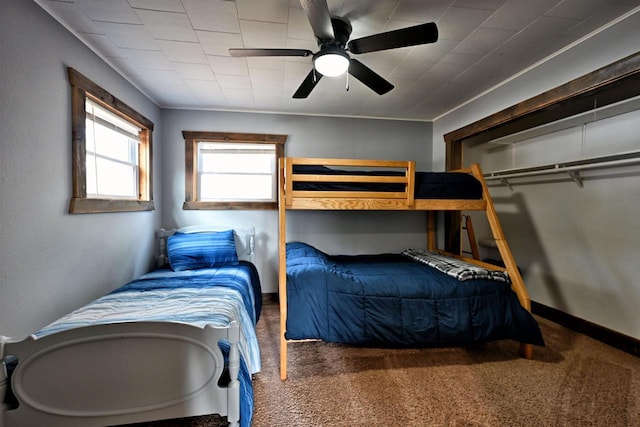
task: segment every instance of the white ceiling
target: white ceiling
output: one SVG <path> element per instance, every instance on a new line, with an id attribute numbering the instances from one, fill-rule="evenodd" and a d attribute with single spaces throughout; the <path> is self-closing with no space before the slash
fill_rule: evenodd
<path id="1" fill-rule="evenodd" d="M 357 55 L 357 59 L 391 82 L 396 88 L 381 97 L 352 77 L 347 91 L 345 76 L 322 79 L 307 99 L 292 99 L 292 95 L 312 68 L 312 58 L 232 58 L 226 50 L 233 47 L 279 47 L 318 50 L 310 25 L 298 0 L 34 0 L 161 107 L 172 108 L 278 112 L 304 114 L 391 118 L 411 120 L 431 120 L 624 15 L 640 5 L 638 0 L 327 0 L 331 14 L 350 19 L 353 28 L 352 39 L 427 22 L 437 22 L 440 39 L 434 44 Z"/>

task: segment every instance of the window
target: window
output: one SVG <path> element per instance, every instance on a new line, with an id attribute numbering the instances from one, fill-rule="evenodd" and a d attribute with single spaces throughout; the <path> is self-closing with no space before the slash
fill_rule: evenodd
<path id="1" fill-rule="evenodd" d="M 182 131 L 186 144 L 185 197 L 184 209 L 277 209 L 277 161 L 283 154 L 286 135 L 274 135 L 231 133 Z"/>
<path id="2" fill-rule="evenodd" d="M 91 213 L 154 210 L 151 188 L 151 137 L 154 124 L 136 112 L 71 68 L 68 70 L 72 91 L 72 111 L 73 195 L 69 209 L 69 213 Z"/>

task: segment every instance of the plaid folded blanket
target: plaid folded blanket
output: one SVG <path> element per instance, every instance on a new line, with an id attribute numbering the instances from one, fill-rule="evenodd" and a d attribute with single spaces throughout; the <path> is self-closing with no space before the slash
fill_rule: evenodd
<path id="1" fill-rule="evenodd" d="M 416 261 L 421 262 L 461 281 L 472 279 L 484 279 L 493 280 L 506 283 L 511 283 L 507 271 L 495 271 L 474 265 L 461 260 L 443 255 L 439 253 L 426 250 L 412 249 L 407 249 L 401 254 Z"/>

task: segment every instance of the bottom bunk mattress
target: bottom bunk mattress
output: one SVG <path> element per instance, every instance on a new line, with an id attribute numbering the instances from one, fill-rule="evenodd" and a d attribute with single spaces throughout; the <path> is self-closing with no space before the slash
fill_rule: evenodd
<path id="1" fill-rule="evenodd" d="M 180 271 L 164 269 L 154 271 L 140 277 L 54 322 L 33 334 L 36 339 L 58 332 L 74 328 L 102 324 L 150 321 L 180 323 L 203 328 L 208 325 L 227 328 L 233 321 L 238 322 L 241 331 L 239 345 L 241 364 L 239 372 L 241 409 L 241 425 L 250 426 L 253 410 L 253 392 L 251 375 L 261 370 L 260 354 L 255 329 L 261 308 L 261 294 L 259 277 L 255 267 L 251 262 L 240 261 L 238 265 Z M 228 354 L 229 347 L 226 342 L 220 345 L 222 352 Z"/>
<path id="2" fill-rule="evenodd" d="M 286 246 L 287 300 L 287 321 L 285 338 L 290 339 L 320 339 L 324 341 L 366 346 L 411 347 L 429 347 L 460 346 L 501 339 L 510 339 L 537 345 L 544 345 L 538 324 L 530 313 L 522 307 L 508 282 L 484 279 L 459 280 L 420 262 L 399 254 L 340 256 L 330 256 L 305 243 L 293 242 Z"/>

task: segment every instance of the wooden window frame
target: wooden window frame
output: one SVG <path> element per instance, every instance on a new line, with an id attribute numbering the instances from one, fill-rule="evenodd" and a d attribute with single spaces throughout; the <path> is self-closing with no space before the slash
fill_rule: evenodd
<path id="1" fill-rule="evenodd" d="M 131 108 L 75 70 L 69 66 L 67 70 L 71 87 L 72 125 L 72 196 L 69 208 L 69 213 L 97 213 L 120 212 L 149 211 L 154 209 L 152 190 L 152 135 L 154 124 L 143 116 Z M 139 194 L 137 199 L 87 198 L 86 179 L 86 113 L 85 102 L 87 98 L 91 99 L 115 114 L 127 120 L 136 123 L 142 130 L 140 134 L 138 175 L 139 187 Z"/>
<path id="2" fill-rule="evenodd" d="M 275 144 L 276 167 L 279 159 L 284 156 L 284 146 L 288 135 L 242 133 L 191 131 L 182 131 L 185 142 L 185 201 L 183 205 L 183 210 L 274 210 L 278 208 L 278 202 L 233 202 L 201 201 L 197 200 L 197 142 L 219 142 Z M 277 169 L 273 174 L 277 174 Z"/>

